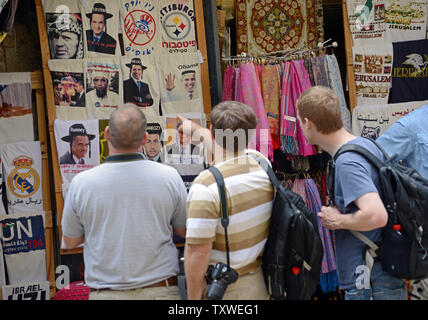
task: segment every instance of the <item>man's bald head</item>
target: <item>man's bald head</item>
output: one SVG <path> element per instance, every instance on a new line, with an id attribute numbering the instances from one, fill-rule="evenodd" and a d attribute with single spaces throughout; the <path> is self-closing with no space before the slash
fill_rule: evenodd
<path id="1" fill-rule="evenodd" d="M 114 148 L 124 150 L 136 150 L 142 143 L 146 131 L 147 121 L 142 111 L 132 104 L 126 104 L 116 109 L 111 115 L 109 122 L 110 137 L 110 141 Z"/>

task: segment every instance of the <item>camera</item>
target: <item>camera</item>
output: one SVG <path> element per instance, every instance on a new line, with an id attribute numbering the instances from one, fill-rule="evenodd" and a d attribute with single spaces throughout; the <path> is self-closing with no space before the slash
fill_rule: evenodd
<path id="1" fill-rule="evenodd" d="M 207 298 L 210 300 L 220 300 L 222 299 L 229 284 L 235 283 L 238 278 L 238 274 L 233 268 L 229 268 L 226 264 L 222 263 L 218 263 L 214 266 L 209 266 L 206 276 L 207 282 L 209 283 L 207 293 Z"/>

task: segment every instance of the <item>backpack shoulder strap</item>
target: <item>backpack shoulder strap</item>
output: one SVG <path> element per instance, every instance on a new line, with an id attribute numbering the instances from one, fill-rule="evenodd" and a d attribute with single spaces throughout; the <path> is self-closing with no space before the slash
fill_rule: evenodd
<path id="1" fill-rule="evenodd" d="M 334 162 L 336 162 L 338 157 L 344 153 L 349 152 L 355 152 L 361 155 L 374 165 L 377 169 L 380 169 L 384 164 L 382 161 L 375 156 L 368 150 L 366 148 L 359 145 L 353 144 L 346 144 L 339 148 L 339 150 L 335 153 L 334 158 Z"/>
<path id="2" fill-rule="evenodd" d="M 258 162 L 260 166 L 264 169 L 268 176 L 272 184 L 274 185 L 275 189 L 280 189 L 280 185 L 281 186 L 274 172 L 267 161 L 264 159 L 255 155 L 250 155 L 254 160 Z"/>

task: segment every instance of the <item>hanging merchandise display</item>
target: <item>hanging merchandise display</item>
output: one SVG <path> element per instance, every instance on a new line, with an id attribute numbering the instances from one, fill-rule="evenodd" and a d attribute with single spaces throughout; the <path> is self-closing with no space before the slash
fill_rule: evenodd
<path id="1" fill-rule="evenodd" d="M 396 58 L 393 54 L 393 47 L 391 43 L 385 43 L 381 45 L 361 46 L 355 46 L 352 48 L 353 54 L 353 63 L 355 79 L 357 100 L 357 105 L 383 104 L 388 103 L 388 96 L 390 93 L 391 79 L 392 65 Z"/>
<path id="2" fill-rule="evenodd" d="M 18 0 L 0 0 L 0 34 L 4 33 L 5 34 L 11 35 L 12 33 L 15 16 L 17 10 Z"/>
<path id="3" fill-rule="evenodd" d="M 0 73 L 0 143 L 7 143 L 21 141 L 29 141 L 34 140 L 34 132 L 32 108 L 31 83 L 31 73 Z"/>
<path id="4" fill-rule="evenodd" d="M 83 20 L 84 39 L 85 57 L 92 57 L 120 55 L 120 46 L 118 40 L 119 14 L 119 2 L 114 0 L 103 0 L 102 3 L 97 0 L 80 1 Z"/>
<path id="5" fill-rule="evenodd" d="M 45 231 L 44 227 L 45 223 L 45 212 L 29 212 L 27 213 L 16 213 L 0 216 L 1 230 L 1 239 L 9 283 L 11 285 L 24 282 L 46 281 L 46 252 Z"/>
<path id="6" fill-rule="evenodd" d="M 120 20 L 123 37 L 124 51 L 126 55 L 141 57 L 149 56 L 160 53 L 161 41 L 160 33 L 161 27 L 158 22 L 159 20 L 159 1 L 153 0 L 134 1 L 132 0 L 121 1 L 120 14 Z"/>
<path id="7" fill-rule="evenodd" d="M 0 143 L 0 216 L 6 214 L 5 208 L 3 202 L 3 182 L 2 157 L 2 146 Z M 0 272 L 1 274 L 1 270 Z"/>
<path id="8" fill-rule="evenodd" d="M 236 0 L 237 49 L 237 54 L 244 52 L 252 56 L 257 56 L 276 51 L 291 49 L 297 49 L 305 47 L 316 47 L 318 43 L 323 41 L 323 24 L 322 1 L 318 0 L 313 1 L 299 0 L 276 1 L 256 0 Z"/>
<path id="9" fill-rule="evenodd" d="M 397 120 L 420 107 L 428 104 L 428 100 L 423 101 L 418 101 L 388 104 L 370 105 L 358 106 L 354 108 L 352 120 L 352 133 L 355 135 L 370 138 L 375 140 L 397 121 Z"/>
<path id="10" fill-rule="evenodd" d="M 50 57 L 53 59 L 82 59 L 84 56 L 84 41 L 81 10 L 79 6 L 78 0 L 73 0 L 67 1 L 66 6 L 63 0 L 49 0 L 43 2 L 43 7 L 45 14 L 45 18 L 49 45 Z"/>
<path id="11" fill-rule="evenodd" d="M 41 211 L 43 210 L 42 175 L 42 167 L 40 141 L 31 141 L 27 142 L 23 141 L 14 143 L 4 144 L 1 149 L 1 153 L 3 171 L 5 178 L 6 187 L 5 191 L 7 200 L 8 213 L 15 213 Z"/>
<path id="12" fill-rule="evenodd" d="M 394 59 L 393 59 L 391 88 L 388 103 L 394 103 L 426 100 L 428 97 L 426 88 L 428 87 L 428 54 L 428 40 L 424 39 L 425 40 L 420 40 L 397 42 L 393 42 Z"/>
<path id="13" fill-rule="evenodd" d="M 385 31 L 386 27 L 385 20 L 385 0 L 346 0 L 346 7 L 348 16 L 349 26 L 354 46 L 360 46 L 370 44 L 375 44 L 385 41 Z"/>
<path id="14" fill-rule="evenodd" d="M 427 5 L 427 0 L 385 0 L 385 12 L 386 34 L 386 42 L 395 42 L 416 40 L 425 39 L 426 35 Z"/>
<path id="15" fill-rule="evenodd" d="M 195 27 L 196 14 L 195 13 L 193 0 L 161 0 L 159 10 L 159 23 L 162 37 L 161 38 L 162 51 L 165 53 L 174 54 L 188 54 L 197 51 L 197 45 Z"/>

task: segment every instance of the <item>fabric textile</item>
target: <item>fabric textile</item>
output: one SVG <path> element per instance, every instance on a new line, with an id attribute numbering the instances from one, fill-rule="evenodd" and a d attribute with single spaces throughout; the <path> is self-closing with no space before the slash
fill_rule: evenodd
<path id="1" fill-rule="evenodd" d="M 240 65 L 240 75 L 239 79 L 240 85 L 242 102 L 250 106 L 256 115 L 258 121 L 256 131 L 250 141 L 248 147 L 250 149 L 254 149 L 259 151 L 271 160 L 273 160 L 273 154 L 272 141 L 269 128 L 269 124 L 264 105 L 259 78 L 254 63 L 245 63 Z"/>

